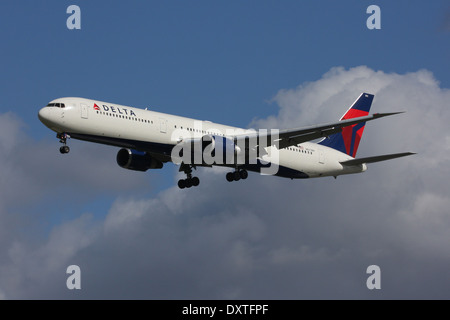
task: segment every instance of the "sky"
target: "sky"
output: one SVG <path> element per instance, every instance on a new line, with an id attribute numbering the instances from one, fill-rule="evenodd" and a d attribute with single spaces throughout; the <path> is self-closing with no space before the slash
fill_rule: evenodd
<path id="1" fill-rule="evenodd" d="M 0 5 L 0 164 L 0 299 L 450 299 L 450 216 L 449 212 L 450 124 L 450 6 L 447 1 L 131 1 L 2 1 Z M 121 169 L 114 161 L 118 148 L 70 140 L 71 154 L 61 156 L 56 135 L 37 120 L 38 110 L 57 97 L 74 96 L 100 100 L 246 128 L 293 128 L 337 120 L 362 91 L 375 94 L 372 112 L 406 111 L 406 113 L 368 123 L 358 151 L 360 157 L 408 151 L 418 155 L 370 165 L 366 173 L 333 178 L 290 180 L 251 173 L 246 181 L 228 183 L 225 179 L 226 169 L 199 169 L 200 187 L 181 190 L 175 184 L 181 176 L 173 163 L 144 173 Z M 75 3 L 81 9 L 81 29 L 68 30 L 66 9 Z M 77 264 L 81 271 L 81 290 L 68 290 L 66 268 Z M 366 269 L 373 264 L 381 268 L 381 289 L 368 290 Z M 368 30 L 366 9 L 373 4 L 380 6 L 381 29 Z"/>

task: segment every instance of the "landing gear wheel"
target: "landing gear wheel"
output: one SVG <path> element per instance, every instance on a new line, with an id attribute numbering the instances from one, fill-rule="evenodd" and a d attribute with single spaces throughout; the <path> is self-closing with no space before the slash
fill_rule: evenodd
<path id="1" fill-rule="evenodd" d="M 200 181 L 198 177 L 191 177 L 193 178 L 181 179 L 178 182 L 178 187 L 181 189 L 193 187 L 195 187 L 199 185 Z"/>
<path id="2" fill-rule="evenodd" d="M 66 154 L 70 152 L 70 150 L 69 146 L 68 146 L 64 145 L 66 146 L 61 146 L 60 149 L 60 153 L 62 154 Z"/>
<path id="3" fill-rule="evenodd" d="M 189 188 L 193 186 L 192 179 L 189 179 L 189 178 L 185 180 L 186 188 Z"/>
<path id="4" fill-rule="evenodd" d="M 178 187 L 181 189 L 187 188 L 194 187 L 198 186 L 200 183 L 200 181 L 198 177 L 192 177 L 192 168 L 196 168 L 194 166 L 185 164 L 182 164 L 179 171 L 183 171 L 187 176 L 187 178 L 185 179 L 180 179 L 178 182 Z"/>
<path id="5" fill-rule="evenodd" d="M 248 175 L 248 174 L 247 170 L 243 169 L 242 170 L 238 170 L 233 172 L 228 172 L 226 175 L 226 180 L 230 182 L 234 181 L 238 181 L 241 179 L 247 179 Z"/>
<path id="6" fill-rule="evenodd" d="M 178 186 L 180 189 L 184 189 L 186 186 L 186 181 L 184 179 L 180 179 L 178 182 Z"/>
<path id="7" fill-rule="evenodd" d="M 192 186 L 196 187 L 197 186 L 199 185 L 200 181 L 198 177 L 193 177 L 192 180 Z"/>

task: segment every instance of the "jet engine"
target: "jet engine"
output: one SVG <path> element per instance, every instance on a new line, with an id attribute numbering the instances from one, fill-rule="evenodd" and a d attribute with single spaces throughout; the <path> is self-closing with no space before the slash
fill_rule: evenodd
<path id="1" fill-rule="evenodd" d="M 163 163 L 160 161 L 154 158 L 145 152 L 129 149 L 122 148 L 119 151 L 116 158 L 117 162 L 120 167 L 132 170 L 139 171 L 146 171 L 149 169 L 159 169 L 163 167 Z"/>

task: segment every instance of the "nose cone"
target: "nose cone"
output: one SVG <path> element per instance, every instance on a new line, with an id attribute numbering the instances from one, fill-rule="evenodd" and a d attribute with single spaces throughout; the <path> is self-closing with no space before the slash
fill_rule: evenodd
<path id="1" fill-rule="evenodd" d="M 40 109 L 38 113 L 38 118 L 39 118 L 41 122 L 45 124 L 46 119 L 48 121 L 49 116 L 49 112 L 48 107 L 43 107 L 45 108 Z"/>
<path id="2" fill-rule="evenodd" d="M 54 130 L 55 124 L 55 117 L 53 108 L 47 107 L 43 107 L 45 108 L 40 109 L 38 113 L 38 117 L 41 122 L 49 128 L 53 130 Z"/>
<path id="3" fill-rule="evenodd" d="M 41 122 L 45 125 L 50 128 L 54 125 L 52 117 L 53 110 L 50 109 L 52 108 L 47 107 L 43 107 L 45 108 L 40 109 L 38 113 L 38 117 Z"/>

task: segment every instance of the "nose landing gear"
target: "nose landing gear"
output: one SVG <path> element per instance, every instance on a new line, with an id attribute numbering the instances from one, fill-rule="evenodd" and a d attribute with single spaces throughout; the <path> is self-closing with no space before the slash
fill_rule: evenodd
<path id="1" fill-rule="evenodd" d="M 61 154 L 66 154 L 70 152 L 70 149 L 68 145 L 67 147 L 67 138 L 71 138 L 70 137 L 67 133 L 58 133 L 56 137 L 60 139 L 59 142 L 65 144 L 59 148 Z"/>

